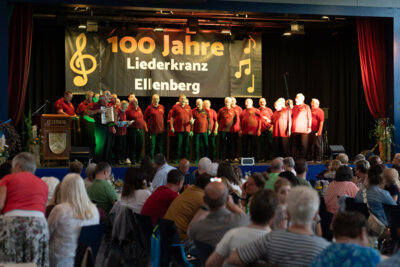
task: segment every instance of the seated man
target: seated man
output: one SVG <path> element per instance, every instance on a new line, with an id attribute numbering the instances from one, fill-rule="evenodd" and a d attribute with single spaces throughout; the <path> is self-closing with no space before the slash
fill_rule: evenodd
<path id="1" fill-rule="evenodd" d="M 251 223 L 246 227 L 240 227 L 232 229 L 226 233 L 217 245 L 215 250 L 208 259 L 206 265 L 207 267 L 218 266 L 222 266 L 224 261 L 236 247 L 246 244 L 272 231 L 269 226 L 278 206 L 278 199 L 276 194 L 270 190 L 262 190 L 255 193 L 252 197 L 250 205 L 250 209 Z"/>
<path id="2" fill-rule="evenodd" d="M 146 201 L 142 209 L 141 214 L 151 216 L 152 218 L 153 225 L 155 225 L 158 218 L 163 218 L 169 207 L 172 202 L 178 197 L 178 193 L 183 185 L 184 179 L 184 175 L 180 171 L 176 170 L 172 170 L 168 173 L 167 180 L 167 185 L 158 187 L 150 196 Z"/>
<path id="3" fill-rule="evenodd" d="M 319 208 L 319 197 L 317 192 L 312 188 L 303 186 L 299 186 L 292 189 L 287 198 L 287 212 L 290 219 L 290 225 L 287 229 L 277 230 L 261 237 L 237 249 L 230 255 L 228 260 L 229 264 L 241 265 L 248 265 L 259 260 L 263 260 L 270 264 L 282 266 L 309 266 L 315 256 L 319 255 L 330 243 L 324 239 L 314 234 L 311 228 L 314 218 L 317 216 Z"/>
<path id="4" fill-rule="evenodd" d="M 159 153 L 155 155 L 154 159 L 154 163 L 157 170 L 154 176 L 152 183 L 152 188 L 155 189 L 161 186 L 166 185 L 167 181 L 167 176 L 169 172 L 175 168 L 171 166 L 168 164 L 164 155 L 160 153 Z"/>
<path id="5" fill-rule="evenodd" d="M 346 212 L 342 213 L 338 213 L 333 222 L 333 232 L 335 239 L 335 243 L 326 248 L 323 252 L 314 259 L 311 265 L 313 267 L 324 266 L 340 266 L 344 265 L 349 266 L 374 266 L 380 262 L 380 257 L 379 252 L 372 248 L 367 247 L 369 242 L 367 234 L 367 220 L 363 215 L 357 212 Z"/>
<path id="6" fill-rule="evenodd" d="M 197 213 L 191 222 L 189 226 L 188 236 L 193 240 L 215 247 L 227 231 L 233 228 L 243 226 L 247 226 L 250 222 L 248 217 L 239 206 L 235 205 L 224 182 L 212 182 L 205 187 L 204 194 L 204 202 L 207 207 L 207 210 L 202 208 Z"/>

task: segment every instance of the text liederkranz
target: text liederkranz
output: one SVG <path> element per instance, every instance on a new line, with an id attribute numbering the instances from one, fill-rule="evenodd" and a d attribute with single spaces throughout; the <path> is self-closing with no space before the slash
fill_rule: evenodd
<path id="1" fill-rule="evenodd" d="M 127 69 L 156 70 L 161 70 L 184 71 L 200 71 L 204 72 L 208 71 L 208 63 L 190 62 L 179 62 L 172 58 L 170 61 L 158 61 L 154 58 L 149 61 L 140 60 L 137 56 L 133 62 L 131 58 L 127 58 Z"/>

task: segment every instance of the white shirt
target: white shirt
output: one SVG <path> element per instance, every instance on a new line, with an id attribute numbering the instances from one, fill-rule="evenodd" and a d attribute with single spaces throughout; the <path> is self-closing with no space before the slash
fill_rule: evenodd
<path id="1" fill-rule="evenodd" d="M 97 208 L 93 205 L 94 216 L 90 219 L 84 220 L 77 219 L 73 217 L 72 209 L 69 203 L 64 202 L 55 206 L 49 215 L 48 222 L 50 238 L 49 257 L 50 255 L 50 266 L 56 266 L 58 262 L 67 258 L 74 258 L 77 246 L 81 228 L 83 226 L 95 225 L 99 223 L 99 213 Z"/>
<path id="2" fill-rule="evenodd" d="M 135 190 L 133 196 L 125 197 L 121 198 L 120 203 L 121 201 L 121 205 L 123 205 L 127 206 L 132 209 L 135 213 L 140 214 L 144 204 L 148 198 L 151 194 L 150 190 L 145 189 L 141 189 L 139 190 Z"/>

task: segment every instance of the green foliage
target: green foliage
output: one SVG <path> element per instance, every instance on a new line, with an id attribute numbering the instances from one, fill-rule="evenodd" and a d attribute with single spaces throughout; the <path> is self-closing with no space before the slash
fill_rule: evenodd
<path id="1" fill-rule="evenodd" d="M 393 124 L 389 124 L 389 119 L 387 118 L 383 118 L 379 119 L 376 119 L 374 125 L 375 125 L 374 129 L 370 132 L 370 138 L 374 138 L 378 145 L 379 143 L 386 144 L 393 144 L 393 133 L 395 129 L 395 128 Z"/>

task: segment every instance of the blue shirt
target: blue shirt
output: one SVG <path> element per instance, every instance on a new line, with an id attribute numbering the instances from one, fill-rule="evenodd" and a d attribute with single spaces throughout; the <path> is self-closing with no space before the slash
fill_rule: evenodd
<path id="1" fill-rule="evenodd" d="M 378 263 L 378 267 L 387 267 L 400 266 L 400 252 L 398 252 L 386 260 L 382 261 L 379 265 Z"/>
<path id="2" fill-rule="evenodd" d="M 379 220 L 387 226 L 388 226 L 388 224 L 386 216 L 382 204 L 397 205 L 394 201 L 392 197 L 390 196 L 389 192 L 380 188 L 380 187 L 376 185 L 372 185 L 367 187 L 366 192 L 368 204 L 369 205 L 372 212 Z M 363 189 L 361 189 L 357 194 L 355 197 L 355 201 L 360 203 L 364 203 L 363 198 Z"/>
<path id="3" fill-rule="evenodd" d="M 367 247 L 352 243 L 334 243 L 325 249 L 322 253 L 315 257 L 311 265 L 313 267 L 358 267 L 376 266 L 381 260 L 379 253 L 374 249 Z"/>
<path id="4" fill-rule="evenodd" d="M 157 171 L 154 177 L 152 184 L 152 188 L 155 189 L 163 185 L 166 185 L 167 181 L 167 176 L 169 172 L 170 171 L 177 168 L 172 167 L 166 163 L 160 167 Z"/>

